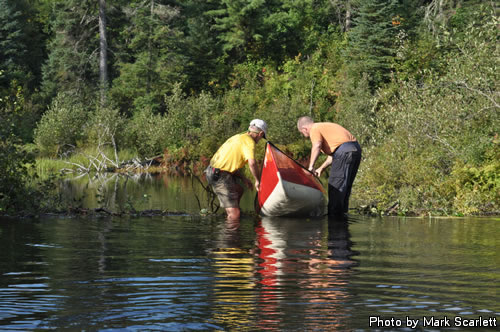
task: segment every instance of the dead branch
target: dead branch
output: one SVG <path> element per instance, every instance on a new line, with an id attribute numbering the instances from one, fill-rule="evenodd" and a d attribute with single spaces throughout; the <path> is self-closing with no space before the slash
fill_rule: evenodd
<path id="1" fill-rule="evenodd" d="M 496 108 L 500 108 L 500 106 L 496 101 L 495 99 L 494 99 L 489 95 L 478 89 L 473 88 L 468 85 L 465 81 L 458 81 L 460 82 L 455 82 L 458 86 L 462 86 L 466 89 L 473 92 L 477 93 L 486 98 L 493 103 Z"/>

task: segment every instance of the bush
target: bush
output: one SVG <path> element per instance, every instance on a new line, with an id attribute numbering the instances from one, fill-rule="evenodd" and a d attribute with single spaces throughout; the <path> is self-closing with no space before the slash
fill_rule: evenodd
<path id="1" fill-rule="evenodd" d="M 126 138 L 125 127 L 126 119 L 120 115 L 120 113 L 118 109 L 104 107 L 95 109 L 91 114 L 88 120 L 85 133 L 86 138 L 88 143 L 92 145 L 98 144 L 101 145 L 114 145 L 119 143 L 117 142 L 121 142 Z"/>
<path id="2" fill-rule="evenodd" d="M 498 92 L 496 84 L 498 59 L 490 55 L 496 52 L 497 31 L 494 19 L 490 18 L 478 29 L 473 23 L 466 32 L 450 37 L 448 41 L 457 51 L 447 55 L 447 66 L 436 71 L 426 71 L 424 82 L 406 78 L 401 80 L 397 78 L 377 95 L 377 107 L 374 113 L 372 146 L 364 151 L 364 161 L 356 183 L 364 189 L 357 193 L 369 204 L 371 200 L 384 207 L 398 200 L 402 210 L 438 211 L 444 213 L 473 214 L 497 211 L 499 190 L 498 183 L 498 151 L 498 144 L 494 140 L 500 127 L 499 108 L 497 101 Z M 497 158 L 489 157 L 493 153 Z"/>
<path id="3" fill-rule="evenodd" d="M 35 142 L 39 149 L 42 155 L 50 156 L 54 157 L 73 149 L 80 143 L 84 135 L 84 127 L 88 118 L 89 110 L 77 97 L 69 93 L 60 93 L 54 100 L 48 110 L 42 117 L 35 130 Z"/>
<path id="4" fill-rule="evenodd" d="M 131 120 L 130 119 L 126 126 L 126 137 L 124 141 L 126 146 L 135 148 L 141 157 L 151 157 L 162 154 L 162 153 L 167 146 L 168 137 L 166 136 L 168 131 L 166 118 L 157 114 L 153 114 L 151 110 L 144 109 L 144 110 L 136 112 Z"/>
<path id="5" fill-rule="evenodd" d="M 351 132 L 361 144 L 363 149 L 369 144 L 374 144 L 376 141 L 375 123 L 377 115 L 377 100 L 370 91 L 369 80 L 365 74 L 360 80 L 355 80 L 342 71 L 338 74 L 336 85 L 338 85 L 339 96 L 335 108 L 335 112 L 328 117 L 327 120 L 337 122 Z"/>
<path id="6" fill-rule="evenodd" d="M 459 214 L 464 215 L 491 213 L 500 213 L 500 149 L 497 142 L 496 153 L 497 157 L 489 162 L 479 167 L 468 165 L 455 165 L 450 182 L 452 186 L 449 191 L 456 193 L 453 202 L 453 207 Z"/>
<path id="7" fill-rule="evenodd" d="M 16 96 L 0 95 L 0 136 L 0 214 L 16 212 L 31 208 L 41 198 L 37 195 L 33 195 L 29 187 L 30 175 L 30 167 L 34 162 L 33 155 L 25 150 L 22 145 L 23 141 L 16 133 L 24 106 L 23 101 L 24 99 L 21 88 Z"/>
<path id="8" fill-rule="evenodd" d="M 171 95 L 165 98 L 165 103 L 167 107 L 167 112 L 164 117 L 167 123 L 167 130 L 166 134 L 168 147 L 173 148 L 186 147 L 190 148 L 198 144 L 203 138 L 208 137 L 212 138 L 220 134 L 220 128 L 216 120 L 216 114 L 220 113 L 221 107 L 220 99 L 212 96 L 209 93 L 203 92 L 196 96 L 187 97 L 181 90 L 180 86 L 176 85 L 173 90 Z"/>
<path id="9" fill-rule="evenodd" d="M 31 161 L 27 153 L 22 150 L 19 139 L 12 135 L 7 136 L 1 135 L 0 142 L 0 166 L 2 170 L 0 173 L 0 213 L 19 210 L 29 205 L 29 201 L 27 193 L 27 188 L 26 184 L 28 177 L 28 168 L 27 163 Z M 2 114 L 3 122 L 5 121 L 5 114 Z"/>

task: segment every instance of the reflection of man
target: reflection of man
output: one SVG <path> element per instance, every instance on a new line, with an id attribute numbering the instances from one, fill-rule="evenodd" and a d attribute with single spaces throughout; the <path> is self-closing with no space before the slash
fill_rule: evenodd
<path id="1" fill-rule="evenodd" d="M 255 180 L 254 186 L 258 192 L 260 184 L 259 179 L 259 172 L 255 158 L 255 146 L 263 136 L 265 138 L 267 130 L 267 125 L 265 121 L 258 119 L 251 120 L 251 122 L 247 132 L 235 135 L 228 139 L 218 150 L 212 158 L 210 162 L 210 166 L 205 170 L 208 182 L 212 187 L 220 202 L 221 206 L 225 208 L 228 220 L 238 220 L 240 217 L 240 210 L 239 203 L 244 191 L 243 187 L 238 183 L 238 179 L 243 180 L 249 188 L 252 188 L 252 182 L 245 177 L 239 170 L 248 162 L 250 170 Z"/>
<path id="2" fill-rule="evenodd" d="M 311 153 L 309 165 L 309 170 L 320 176 L 323 170 L 327 167 L 331 165 L 330 174 L 328 184 L 328 194 L 329 198 L 328 209 L 328 214 L 332 216 L 338 215 L 342 215 L 348 212 L 349 199 L 353 182 L 357 173 L 361 158 L 361 148 L 356 139 L 350 132 L 338 124 L 325 122 L 323 123 L 315 123 L 312 118 L 305 116 L 298 119 L 297 127 L 303 136 L 310 139 L 312 143 Z M 321 151 L 329 156 L 325 161 L 318 169 L 314 170 L 314 165 Z"/>
<path id="3" fill-rule="evenodd" d="M 349 229 L 349 225 L 347 221 L 333 220 L 330 219 L 328 223 L 328 248 L 329 258 L 337 262 L 337 266 L 346 268 L 354 266 L 358 264 L 352 257 L 358 253 L 351 250 L 353 243 L 351 239 L 351 235 Z"/>
<path id="4" fill-rule="evenodd" d="M 252 315 L 255 310 L 254 302 L 250 300 L 246 300 L 241 297 L 247 294 L 251 297 L 256 287 L 254 277 L 255 274 L 253 270 L 256 263 L 249 251 L 249 245 L 254 240 L 244 236 L 239 220 L 226 220 L 224 227 L 218 228 L 215 240 L 208 248 L 214 275 L 212 289 L 210 297 L 215 305 L 212 311 L 212 326 L 223 326 L 230 330 L 239 330 L 238 327 L 246 327 L 246 329 L 253 326 Z M 238 303 L 237 307 L 234 303 Z"/>

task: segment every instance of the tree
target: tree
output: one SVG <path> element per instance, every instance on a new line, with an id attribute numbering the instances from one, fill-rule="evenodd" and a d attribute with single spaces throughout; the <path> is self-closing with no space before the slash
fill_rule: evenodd
<path id="1" fill-rule="evenodd" d="M 348 54 L 351 64 L 352 74 L 359 77 L 364 73 L 367 73 L 372 89 L 378 86 L 382 83 L 388 81 L 392 67 L 392 65 L 396 50 L 396 36 L 400 23 L 399 8 L 397 0 L 361 0 L 359 8 L 353 20 L 354 26 L 348 35 L 349 39 L 349 45 Z"/>
<path id="2" fill-rule="evenodd" d="M 207 14 L 215 18 L 215 23 L 214 28 L 219 31 L 218 38 L 221 43 L 223 51 L 230 56 L 232 63 L 239 63 L 246 58 L 246 54 L 255 53 L 259 41 L 263 36 L 259 33 L 259 29 L 262 25 L 263 14 L 269 7 L 265 0 L 220 0 L 221 8 L 207 12 Z"/>
<path id="3" fill-rule="evenodd" d="M 3 75 L 0 76 L 0 86 L 4 88 L 8 88 L 12 80 L 24 81 L 28 74 L 28 70 L 24 64 L 28 50 L 26 42 L 26 37 L 24 33 L 23 18 L 22 13 L 15 8 L 9 0 L 0 0 L 0 71 L 3 71 Z"/>
<path id="4" fill-rule="evenodd" d="M 100 49 L 99 70 L 100 76 L 101 104 L 104 105 L 107 91 L 108 81 L 108 60 L 107 55 L 108 45 L 107 41 L 106 20 L 106 0 L 99 0 L 99 29 Z"/>
<path id="5" fill-rule="evenodd" d="M 21 87 L 16 87 L 17 95 L 9 99 L 0 94 L 0 167 L 1 170 L 0 175 L 0 214 L 20 210 L 26 207 L 31 203 L 30 194 L 27 190 L 26 185 L 29 178 L 29 172 L 27 164 L 33 162 L 33 157 L 28 154 L 22 147 L 22 140 L 16 134 L 16 130 L 19 123 L 19 113 L 22 113 L 21 107 L 24 98 Z M 4 72 L 0 69 L 0 80 Z"/>
<path id="6" fill-rule="evenodd" d="M 227 61 L 232 64 L 240 63 L 249 59 L 255 61 L 265 59 L 272 60 L 276 65 L 301 53 L 311 54 L 315 49 L 321 35 L 328 31 L 329 26 L 334 22 L 332 13 L 333 9 L 329 4 L 328 0 L 315 1 L 311 0 L 273 0 L 269 1 L 259 0 L 221 0 L 221 5 L 219 9 L 207 12 L 215 21 L 214 29 L 219 31 L 218 38 L 224 51 L 227 55 Z"/>
<path id="7" fill-rule="evenodd" d="M 179 15 L 172 23 L 178 29 L 183 32 L 183 38 L 179 46 L 182 53 L 186 58 L 184 65 L 184 71 L 187 75 L 184 87 L 187 91 L 198 92 L 205 90 L 211 87 L 219 86 L 223 82 L 230 72 L 230 68 L 222 62 L 223 54 L 222 49 L 218 40 L 216 31 L 211 27 L 215 24 L 214 18 L 206 13 L 219 8 L 220 4 L 216 1 L 196 0 L 180 0 L 175 2 L 180 10 Z"/>
<path id="8" fill-rule="evenodd" d="M 37 10 L 32 6 L 33 0 L 0 0 L 0 102 L 16 106 L 16 111 L 11 116 L 14 134 L 24 142 L 29 142 L 32 138 L 32 130 L 43 108 L 43 104 L 36 100 L 36 90 L 40 84 L 41 76 L 40 65 L 43 61 L 45 50 L 45 36 L 40 23 L 37 19 Z"/>
<path id="9" fill-rule="evenodd" d="M 355 4 L 358 0 L 346 0 L 348 1 L 340 0 L 329 0 L 331 7 L 335 10 L 339 26 L 341 26 L 343 31 L 345 32 L 350 30 L 352 26 L 352 11 Z"/>
<path id="10" fill-rule="evenodd" d="M 149 0 L 147 1 L 135 1 L 123 9 L 128 20 L 128 24 L 122 32 L 122 37 L 126 44 L 128 53 L 116 62 L 119 69 L 119 76 L 113 82 L 111 93 L 114 102 L 118 104 L 123 111 L 146 108 L 156 111 L 165 111 L 163 101 L 165 94 L 169 92 L 175 83 L 184 81 L 183 66 L 185 58 L 179 53 L 179 40 L 182 40 L 182 32 L 171 26 L 172 20 L 180 14 L 178 8 L 163 4 L 157 0 Z"/>
<path id="11" fill-rule="evenodd" d="M 53 35 L 48 47 L 49 51 L 48 59 L 43 68 L 43 92 L 50 98 L 62 91 L 84 91 L 91 86 L 94 90 L 99 79 L 99 62 L 97 53 L 99 49 L 98 28 L 98 3 L 91 0 L 54 1 L 52 9 L 53 17 L 48 28 Z"/>

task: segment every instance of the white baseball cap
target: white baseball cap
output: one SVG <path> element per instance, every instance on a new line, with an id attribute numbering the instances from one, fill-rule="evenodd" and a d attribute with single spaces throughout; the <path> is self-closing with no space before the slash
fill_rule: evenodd
<path id="1" fill-rule="evenodd" d="M 250 122 L 250 127 L 253 126 L 263 131 L 264 133 L 264 138 L 266 138 L 267 132 L 267 123 L 263 120 L 259 119 L 255 119 Z"/>

